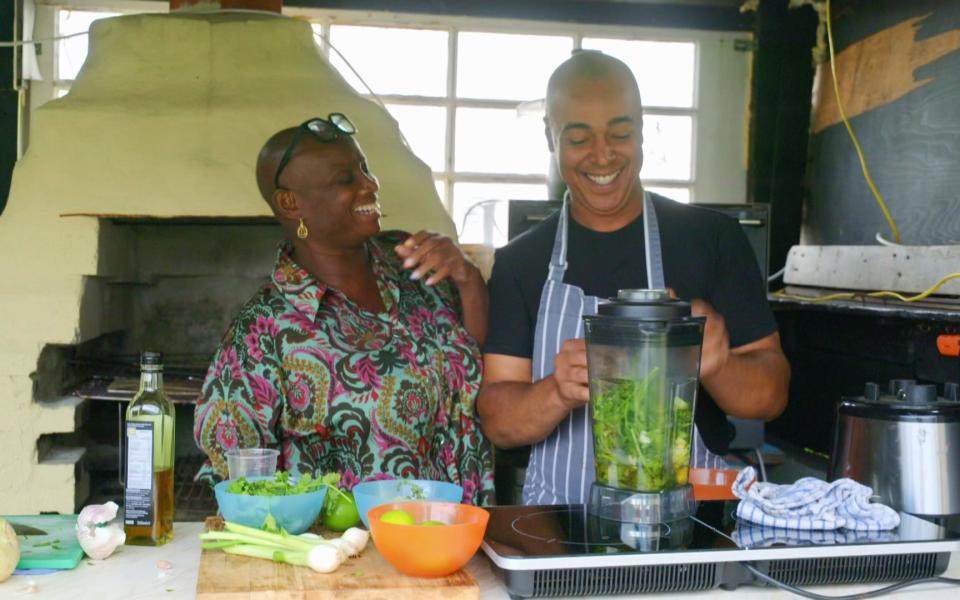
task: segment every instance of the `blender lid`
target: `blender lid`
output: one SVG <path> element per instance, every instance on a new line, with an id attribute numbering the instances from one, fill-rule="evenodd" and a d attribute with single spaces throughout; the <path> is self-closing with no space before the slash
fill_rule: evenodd
<path id="1" fill-rule="evenodd" d="M 667 290 L 661 289 L 623 289 L 618 291 L 618 296 L 600 304 L 598 308 L 598 315 L 626 318 L 649 320 L 665 320 L 680 319 L 691 316 L 691 308 L 690 303 L 672 298 Z"/>

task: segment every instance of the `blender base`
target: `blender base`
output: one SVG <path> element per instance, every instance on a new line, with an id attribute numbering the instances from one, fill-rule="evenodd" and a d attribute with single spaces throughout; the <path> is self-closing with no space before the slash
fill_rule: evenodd
<path id="1" fill-rule="evenodd" d="M 623 522 L 653 525 L 684 519 L 694 513 L 696 508 L 692 486 L 687 484 L 659 492 L 641 492 L 608 486 L 596 482 L 592 484 L 589 499 L 586 508 L 590 514 L 606 519 Z"/>

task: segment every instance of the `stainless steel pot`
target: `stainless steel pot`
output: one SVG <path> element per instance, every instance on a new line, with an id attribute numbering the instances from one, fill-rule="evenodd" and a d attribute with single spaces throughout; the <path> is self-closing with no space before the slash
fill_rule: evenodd
<path id="1" fill-rule="evenodd" d="M 836 431 L 829 473 L 829 479 L 848 477 L 872 488 L 884 503 L 898 510 L 925 516 L 943 516 L 960 514 L 960 386 L 951 383 L 945 386 L 944 397 L 938 397 L 935 385 L 918 385 L 911 380 L 893 380 L 887 394 L 881 394 L 878 384 L 868 383 L 864 397 L 844 398 L 838 407 Z"/>

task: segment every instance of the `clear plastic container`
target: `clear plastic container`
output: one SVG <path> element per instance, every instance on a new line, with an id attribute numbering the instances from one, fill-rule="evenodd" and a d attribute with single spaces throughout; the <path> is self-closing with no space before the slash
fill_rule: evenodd
<path id="1" fill-rule="evenodd" d="M 277 469 L 277 463 L 279 455 L 279 451 L 275 449 L 263 448 L 244 448 L 227 450 L 226 455 L 228 466 L 228 477 L 232 480 L 241 477 L 270 477 L 274 475 Z"/>
<path id="2" fill-rule="evenodd" d="M 690 316 L 689 304 L 671 299 L 662 292 L 647 290 L 623 290 L 617 301 L 600 306 L 598 315 L 584 317 L 585 325 L 596 475 L 596 482 L 611 487 L 644 492 L 659 492 L 687 484 L 688 477 L 704 318 Z"/>

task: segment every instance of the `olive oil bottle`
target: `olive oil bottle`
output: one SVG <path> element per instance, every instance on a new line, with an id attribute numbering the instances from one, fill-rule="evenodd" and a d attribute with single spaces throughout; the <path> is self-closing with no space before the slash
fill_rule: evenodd
<path id="1" fill-rule="evenodd" d="M 163 392 L 161 354 L 156 352 L 142 352 L 141 357 L 141 376 L 139 390 L 127 408 L 125 427 L 125 503 L 124 526 L 127 544 L 144 545 L 161 545 L 173 540 L 173 508 L 174 494 L 173 483 L 175 431 L 175 413 L 173 405 Z"/>

